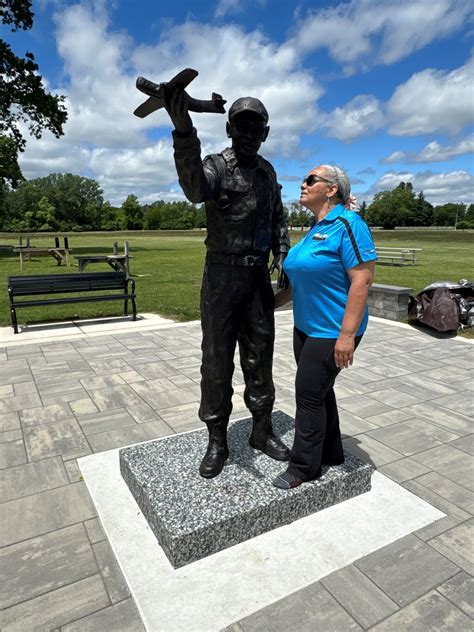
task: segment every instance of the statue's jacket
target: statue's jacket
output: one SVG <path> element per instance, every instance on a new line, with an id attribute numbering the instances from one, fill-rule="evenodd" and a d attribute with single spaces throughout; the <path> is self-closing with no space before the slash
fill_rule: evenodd
<path id="1" fill-rule="evenodd" d="M 201 146 L 195 128 L 187 135 L 173 132 L 175 162 L 180 184 L 188 200 L 194 203 L 205 202 L 207 230 L 206 246 L 208 253 L 232 255 L 255 255 L 268 257 L 270 250 L 275 254 L 289 251 L 290 245 L 280 190 L 273 167 L 262 156 L 257 156 L 254 167 L 243 167 L 237 159 L 233 150 L 229 148 L 218 154 L 211 154 L 201 161 Z"/>

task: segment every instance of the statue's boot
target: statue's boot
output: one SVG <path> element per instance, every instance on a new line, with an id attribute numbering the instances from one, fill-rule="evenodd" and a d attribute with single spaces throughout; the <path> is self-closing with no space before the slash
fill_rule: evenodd
<path id="1" fill-rule="evenodd" d="M 199 470 L 200 475 L 205 478 L 211 478 L 215 477 L 221 472 L 226 461 L 229 455 L 229 451 L 227 443 L 227 430 L 228 420 L 217 420 L 219 421 L 207 423 L 209 432 L 209 441 L 206 453 L 201 463 Z"/>
<path id="2" fill-rule="evenodd" d="M 262 413 L 256 413 L 252 415 L 253 419 L 253 427 L 249 442 L 252 448 L 260 450 L 268 456 L 279 461 L 285 461 L 289 460 L 290 450 L 273 432 L 272 423 L 271 412 L 266 412 Z"/>

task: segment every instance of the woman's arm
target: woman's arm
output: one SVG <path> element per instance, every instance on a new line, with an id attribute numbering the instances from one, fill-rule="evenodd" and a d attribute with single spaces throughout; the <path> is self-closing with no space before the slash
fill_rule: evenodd
<path id="1" fill-rule="evenodd" d="M 290 284 L 287 288 L 278 290 L 275 296 L 275 309 L 279 308 L 292 300 L 292 289 Z"/>
<path id="2" fill-rule="evenodd" d="M 367 303 L 368 291 L 373 281 L 375 266 L 375 260 L 370 262 L 362 263 L 347 271 L 351 284 L 343 320 L 340 333 L 336 343 L 334 353 L 336 366 L 341 369 L 349 367 L 353 362 L 355 337 L 364 313 Z"/>

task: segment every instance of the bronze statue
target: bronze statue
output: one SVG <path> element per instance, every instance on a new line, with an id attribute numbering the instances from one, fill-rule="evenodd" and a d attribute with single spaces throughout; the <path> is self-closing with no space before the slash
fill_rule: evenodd
<path id="1" fill-rule="evenodd" d="M 232 407 L 233 379 L 235 346 L 238 341 L 245 385 L 244 400 L 252 414 L 253 427 L 249 442 L 252 447 L 277 460 L 286 461 L 289 457 L 289 450 L 273 432 L 271 417 L 275 394 L 272 376 L 272 364 L 274 340 L 274 298 L 270 276 L 272 269 L 278 269 L 282 283 L 282 264 L 290 246 L 279 186 L 274 168 L 257 153 L 269 132 L 267 110 L 261 101 L 252 97 L 243 97 L 234 102 L 229 111 L 226 132 L 233 145 L 218 154 L 212 154 L 201 160 L 200 142 L 189 115 L 190 99 L 181 85 L 162 85 L 163 104 L 173 121 L 174 157 L 180 184 L 188 200 L 195 203 L 205 202 L 207 230 L 206 246 L 207 250 L 201 294 L 202 353 L 200 418 L 209 429 L 209 444 L 199 470 L 202 477 L 212 478 L 220 473 L 229 454 L 227 443 L 227 427 Z M 268 263 L 271 250 L 274 258 L 269 270 Z M 213 95 L 213 100 L 222 100 L 219 95 Z"/>

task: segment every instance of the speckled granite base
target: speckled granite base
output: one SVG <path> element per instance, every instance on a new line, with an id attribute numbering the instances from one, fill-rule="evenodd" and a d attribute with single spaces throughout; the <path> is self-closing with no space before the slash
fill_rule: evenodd
<path id="1" fill-rule="evenodd" d="M 274 477 L 285 469 L 285 463 L 278 462 L 251 448 L 248 443 L 251 427 L 251 419 L 245 419 L 229 425 L 228 436 L 230 456 L 221 474 L 217 478 L 206 480 L 199 476 L 198 468 L 207 446 L 208 436 L 207 429 L 172 436 L 120 450 L 120 467 L 122 475 L 160 544 L 173 566 L 178 568 L 229 547 L 370 490 L 372 467 L 346 451 L 344 465 L 323 468 L 323 474 L 320 479 L 288 491 L 275 488 L 271 483 Z M 294 420 L 281 412 L 274 412 L 273 417 L 274 430 L 289 447 L 293 444 Z"/>

